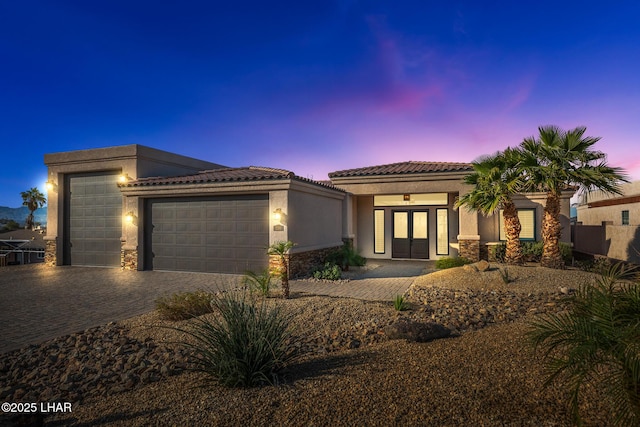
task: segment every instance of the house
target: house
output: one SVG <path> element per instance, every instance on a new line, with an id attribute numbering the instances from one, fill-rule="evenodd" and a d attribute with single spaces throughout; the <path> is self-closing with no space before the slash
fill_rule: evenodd
<path id="1" fill-rule="evenodd" d="M 504 239 L 500 214 L 486 217 L 463 208 L 454 209 L 456 198 L 472 189 L 461 181 L 472 169 L 468 163 L 408 162 L 338 171 L 329 174 L 330 182 L 320 182 L 297 176 L 292 171 L 263 167 L 228 167 L 138 145 L 45 154 L 50 183 L 46 261 L 51 265 L 82 265 L 122 267 L 128 269 L 243 273 L 249 270 L 258 271 L 270 265 L 265 249 L 272 243 L 289 240 L 296 243 L 290 254 L 291 274 L 304 274 L 309 266 L 316 264 L 328 253 L 349 240 L 364 257 L 375 259 L 431 259 L 460 255 L 476 260 L 486 253 L 487 245 Z M 545 194 L 525 194 L 515 198 L 523 226 L 522 238 L 539 240 Z M 569 241 L 569 196 L 562 198 L 563 241 Z"/>
<path id="2" fill-rule="evenodd" d="M 573 236 L 575 249 L 580 252 L 591 255 L 601 255 L 610 258 L 640 264 L 640 180 L 621 185 L 622 195 L 612 195 L 599 191 L 595 191 L 582 194 L 577 205 L 577 217 L 576 224 L 573 228 Z"/>
<path id="3" fill-rule="evenodd" d="M 0 233 L 0 266 L 16 264 L 21 264 L 40 263 L 44 261 L 45 245 L 43 237 L 43 233 L 38 230 L 17 229 L 16 230 Z"/>

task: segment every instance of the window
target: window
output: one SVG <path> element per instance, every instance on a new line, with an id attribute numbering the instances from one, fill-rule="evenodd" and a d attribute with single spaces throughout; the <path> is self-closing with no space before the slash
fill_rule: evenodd
<path id="1" fill-rule="evenodd" d="M 417 194 L 408 194 L 386 195 L 374 195 L 374 206 L 407 206 L 418 205 L 422 206 L 431 205 L 448 205 L 448 193 L 419 193 Z"/>
<path id="2" fill-rule="evenodd" d="M 436 251 L 437 255 L 449 255 L 449 249 L 448 222 L 448 209 L 436 209 L 436 226 L 437 230 L 436 245 Z"/>
<path id="3" fill-rule="evenodd" d="M 536 236 L 535 217 L 536 209 L 517 209 L 518 215 L 521 225 L 520 240 L 528 240 L 535 241 Z M 500 240 L 506 240 L 505 227 L 503 214 L 503 210 L 500 210 L 499 215 Z"/>
<path id="4" fill-rule="evenodd" d="M 627 210 L 623 210 L 622 213 L 622 225 L 628 225 L 630 224 L 629 219 L 629 211 Z"/>
<path id="5" fill-rule="evenodd" d="M 385 241 L 384 230 L 385 226 L 384 219 L 385 213 L 383 209 L 374 210 L 374 253 L 379 254 L 385 253 Z"/>

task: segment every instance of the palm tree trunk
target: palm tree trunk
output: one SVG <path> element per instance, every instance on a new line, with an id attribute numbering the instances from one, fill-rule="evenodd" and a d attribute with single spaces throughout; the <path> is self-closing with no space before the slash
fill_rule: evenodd
<path id="1" fill-rule="evenodd" d="M 522 248 L 520 240 L 521 225 L 517 214 L 517 210 L 513 202 L 510 200 L 507 202 L 503 203 L 503 214 L 505 226 L 506 242 L 505 262 L 508 264 L 518 265 L 523 263 L 523 257 Z"/>
<path id="2" fill-rule="evenodd" d="M 288 262 L 288 256 L 283 255 L 281 259 L 281 278 L 283 297 L 284 299 L 288 299 L 290 295 L 289 281 Z"/>
<path id="3" fill-rule="evenodd" d="M 543 252 L 541 260 L 541 265 L 545 267 L 560 269 L 564 269 L 564 262 L 560 252 L 559 243 L 561 235 L 560 214 L 560 200 L 558 195 L 553 192 L 548 192 L 547 197 L 542 224 Z"/>

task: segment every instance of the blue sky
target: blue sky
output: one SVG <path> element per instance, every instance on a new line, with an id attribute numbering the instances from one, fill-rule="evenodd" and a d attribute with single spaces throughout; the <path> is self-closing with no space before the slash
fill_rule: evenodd
<path id="1" fill-rule="evenodd" d="M 3 160 L 0 175 L 0 206 L 20 207 L 20 192 L 37 185 L 43 191 L 47 173 L 42 160 L 45 153 L 130 144 L 141 144 L 230 166 L 259 165 L 289 169 L 302 176 L 325 180 L 330 171 L 410 160 L 439 161 L 466 161 L 518 144 L 523 138 L 536 134 L 539 125 L 555 124 L 567 129 L 584 124 L 589 135 L 603 137 L 595 148 L 608 153 L 609 164 L 624 168 L 633 179 L 640 179 L 640 7 L 635 1 L 610 2 L 416 1 L 291 1 L 269 2 L 241 1 L 35 1 L 0 2 L 0 151 Z"/>

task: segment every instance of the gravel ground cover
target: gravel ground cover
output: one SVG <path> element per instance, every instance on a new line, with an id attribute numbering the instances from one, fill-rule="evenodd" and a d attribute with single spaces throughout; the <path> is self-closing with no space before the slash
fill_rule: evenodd
<path id="1" fill-rule="evenodd" d="M 73 412 L 26 420 L 25 422 L 43 421 L 47 425 L 378 425 L 536 425 L 558 426 L 571 425 L 560 389 L 542 388 L 543 368 L 539 356 L 525 345 L 526 321 L 538 313 L 563 310 L 563 294 L 595 279 L 595 275 L 575 270 L 556 271 L 535 266 L 507 267 L 512 281 L 505 284 L 495 266 L 489 272 L 474 272 L 460 267 L 419 277 L 406 294 L 412 309 L 396 313 L 391 304 L 296 294 L 289 301 L 269 300 L 295 312 L 294 332 L 300 337 L 301 358 L 289 368 L 281 385 L 249 389 L 201 388 L 202 375 L 186 371 L 189 352 L 171 342 L 184 338 L 178 332 L 158 326 L 185 326 L 188 322 L 162 322 L 154 312 L 5 354 L 0 362 L 0 400 L 14 402 L 56 400 L 73 402 Z M 383 329 L 401 318 L 441 323 L 453 331 L 453 337 L 422 344 L 389 339 Z M 587 425 L 607 425 L 607 412 L 595 393 L 583 402 L 588 412 Z M 22 421 L 4 416 L 0 424 Z"/>

